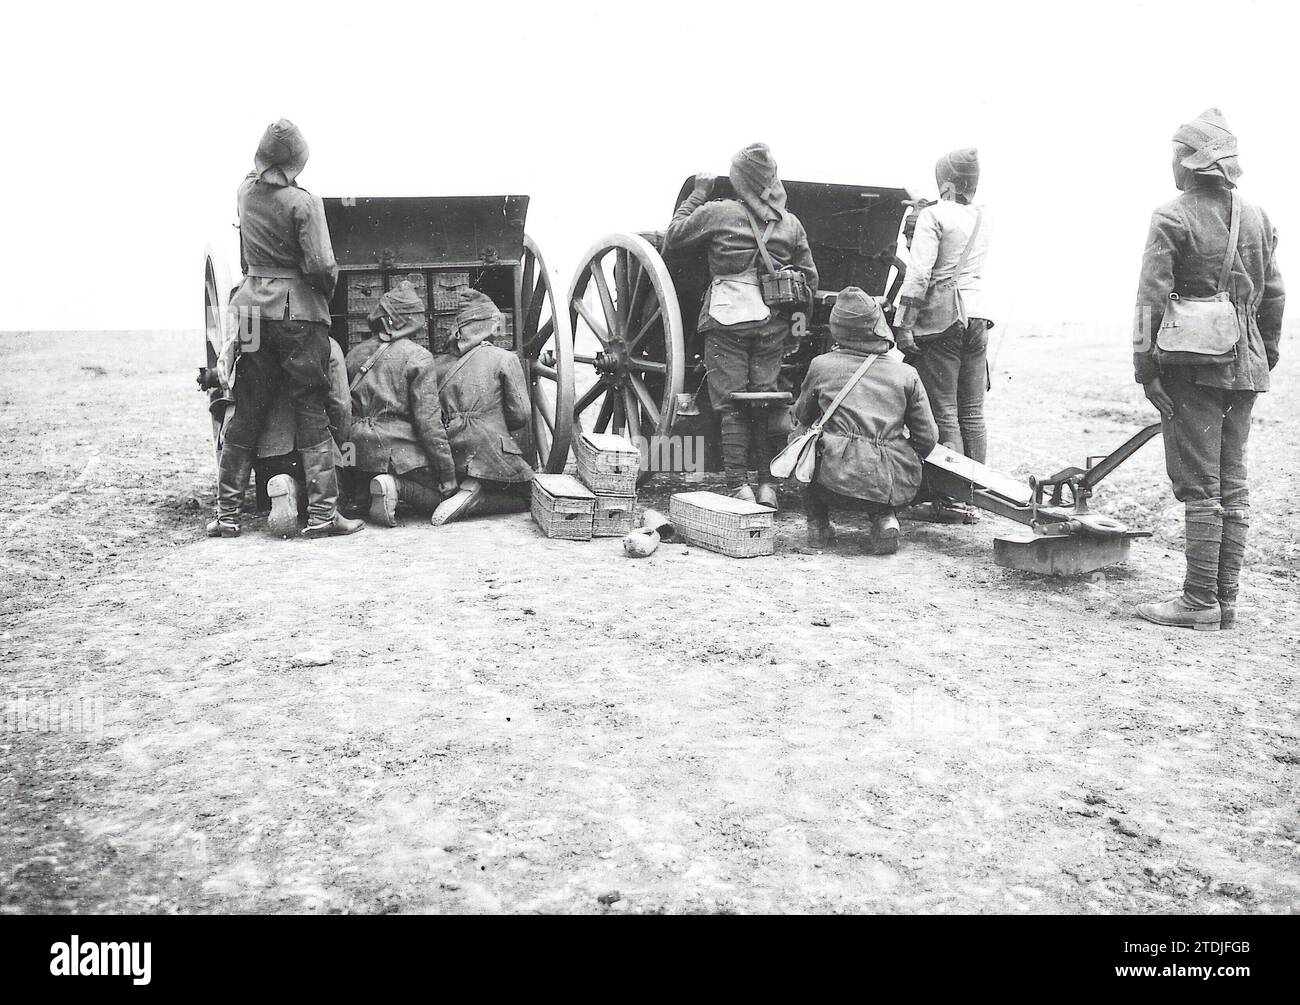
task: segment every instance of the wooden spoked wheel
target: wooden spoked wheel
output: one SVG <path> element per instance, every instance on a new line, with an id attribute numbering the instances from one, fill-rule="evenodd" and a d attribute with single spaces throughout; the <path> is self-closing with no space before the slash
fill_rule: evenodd
<path id="1" fill-rule="evenodd" d="M 525 235 L 518 298 L 520 323 L 516 336 L 516 346 L 528 380 L 532 410 L 531 433 L 537 456 L 537 468 L 548 473 L 562 473 L 568 458 L 573 420 L 574 375 L 572 330 L 567 312 L 558 309 L 552 277 L 535 242 Z"/>
<path id="2" fill-rule="evenodd" d="M 589 248 L 569 288 L 568 303 L 573 332 L 576 397 L 573 408 L 576 431 L 614 432 L 629 438 L 641 451 L 641 481 L 651 475 L 651 440 L 668 436 L 675 417 L 678 394 L 682 391 L 684 363 L 683 329 L 676 291 L 662 258 L 644 238 L 628 234 L 611 234 Z"/>

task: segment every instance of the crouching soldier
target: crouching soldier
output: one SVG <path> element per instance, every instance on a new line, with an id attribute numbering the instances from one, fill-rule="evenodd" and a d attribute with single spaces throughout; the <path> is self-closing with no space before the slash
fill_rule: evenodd
<path id="1" fill-rule="evenodd" d="M 427 330 L 425 305 L 409 281 L 384 294 L 368 320 L 377 334 L 353 348 L 346 359 L 352 397 L 352 436 L 358 485 L 370 480 L 370 521 L 387 527 L 395 526 L 398 505 L 423 514 L 432 514 L 444 497 L 454 494 L 458 485 L 449 442 L 443 422 L 433 355 L 414 340 Z"/>
<path id="2" fill-rule="evenodd" d="M 461 490 L 441 504 L 430 520 L 436 526 L 476 513 L 522 512 L 528 508 L 533 470 L 513 437 L 526 427 L 531 417 L 531 404 L 519 356 L 486 341 L 503 329 L 503 316 L 488 296 L 471 288 L 462 292 L 462 307 L 456 318 L 447 354 L 436 356 L 441 403 Z"/>
<path id="3" fill-rule="evenodd" d="M 255 154 L 254 169 L 239 186 L 237 199 L 244 278 L 230 304 L 240 317 L 242 347 L 234 383 L 235 414 L 227 428 L 219 460 L 216 519 L 207 526 L 209 536 L 234 537 L 240 533 L 239 515 L 268 411 L 283 389 L 294 403 L 295 435 L 307 483 L 308 524 L 304 534 L 311 537 L 354 533 L 365 526 L 338 513 L 338 479 L 325 404 L 329 391 L 329 300 L 338 277 L 321 199 L 296 186 L 296 178 L 307 162 L 309 150 L 298 128 L 283 118 L 266 129 Z"/>
<path id="4" fill-rule="evenodd" d="M 296 423 L 292 398 L 282 390 L 271 407 L 257 447 L 257 458 L 254 463 L 259 510 L 270 510 L 268 529 L 275 535 L 286 538 L 299 534 L 299 518 L 305 515 L 305 498 L 301 489 L 305 477 L 295 438 Z M 329 341 L 329 367 L 330 389 L 325 405 L 332 440 L 335 466 L 340 469 L 344 460 L 340 447 L 347 442 L 351 423 L 351 407 L 345 358 L 337 342 L 332 337 Z"/>
<path id="5" fill-rule="evenodd" d="M 1269 389 L 1270 372 L 1278 361 L 1285 293 L 1275 254 L 1278 234 L 1263 211 L 1242 199 L 1235 186 L 1241 173 L 1236 138 L 1217 109 L 1210 109 L 1174 134 L 1172 171 L 1180 196 L 1154 211 L 1143 257 L 1134 338 L 1135 377 L 1162 418 L 1167 470 L 1177 499 L 1185 505 L 1186 573 L 1182 594 L 1166 601 L 1139 604 L 1138 615 L 1157 624 L 1211 631 L 1232 626 L 1250 516 L 1245 452 L 1256 395 Z"/>
<path id="6" fill-rule="evenodd" d="M 664 237 L 664 254 L 695 248 L 706 249 L 710 281 L 700 312 L 697 329 L 705 335 L 704 354 L 710 403 L 719 417 L 723 460 L 728 488 L 736 497 L 776 508 L 777 496 L 769 465 L 772 455 L 784 446 L 789 424 L 785 409 L 745 408 L 733 402 L 732 393 L 777 391 L 781 363 L 790 339 L 790 319 L 763 300 L 759 272 L 770 261 L 777 270 L 792 269 L 801 274 L 811 294 L 819 279 L 803 224 L 786 208 L 786 193 L 768 146 L 754 143 L 734 156 L 729 177 L 737 198 L 710 201 L 714 177 L 697 174 L 694 190 L 677 209 Z M 754 457 L 758 480 L 757 493 L 748 483 L 749 459 Z"/>
<path id="7" fill-rule="evenodd" d="M 936 445 L 938 432 L 920 377 L 911 366 L 884 355 L 895 345 L 878 303 L 857 287 L 849 287 L 839 292 L 830 317 L 830 330 L 837 344 L 832 351 L 813 358 L 793 412 L 796 424 L 792 440 L 817 421 L 824 421 L 815 476 L 804 492 L 810 549 L 826 548 L 833 536 L 829 517 L 832 508 L 865 512 L 872 520 L 872 541 L 878 555 L 896 552 L 900 530 L 894 509 L 910 504 L 921 486 L 922 460 Z M 845 397 L 828 417 L 825 412 L 843 391 Z"/>

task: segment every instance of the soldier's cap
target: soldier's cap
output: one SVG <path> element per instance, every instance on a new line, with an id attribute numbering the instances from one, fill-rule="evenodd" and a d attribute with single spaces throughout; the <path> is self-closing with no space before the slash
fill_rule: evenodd
<path id="1" fill-rule="evenodd" d="M 458 328 L 466 324 L 478 321 L 501 319 L 502 314 L 490 297 L 480 291 L 469 288 L 463 288 L 459 294 L 461 305 L 454 322 Z"/>
<path id="2" fill-rule="evenodd" d="M 406 330 L 407 335 L 416 326 L 424 323 L 425 305 L 409 280 L 404 280 L 382 295 L 367 319 L 371 330 L 383 336 L 385 329 L 382 322 L 385 318 L 389 320 L 396 331 Z"/>
<path id="3" fill-rule="evenodd" d="M 735 154 L 731 161 L 729 177 L 739 199 L 743 202 L 762 219 L 782 218 L 785 214 L 786 192 L 778 174 L 776 163 L 768 146 L 763 143 L 752 143 Z"/>
<path id="4" fill-rule="evenodd" d="M 893 343 L 893 335 L 886 322 L 879 302 L 857 286 L 845 287 L 838 293 L 830 315 L 830 327 L 832 335 L 840 342 L 851 341 L 863 342 L 879 338 Z"/>
<path id="5" fill-rule="evenodd" d="M 941 187 L 946 182 L 951 182 L 959 195 L 969 196 L 976 191 L 980 175 L 978 150 L 972 147 L 955 150 L 946 154 L 937 161 L 935 171 L 937 184 Z"/>
<path id="6" fill-rule="evenodd" d="M 1235 183 L 1242 173 L 1238 158 L 1239 153 L 1237 138 L 1228 127 L 1224 114 L 1217 108 L 1210 108 L 1201 113 L 1196 119 L 1182 125 L 1174 135 L 1173 140 L 1186 146 L 1191 152 L 1179 161 L 1183 166 L 1196 173 L 1221 175 L 1231 183 Z"/>
<path id="7" fill-rule="evenodd" d="M 298 127 L 288 119 L 283 118 L 268 126 L 261 139 L 254 157 L 255 172 L 261 180 L 280 185 L 291 185 L 307 163 L 310 148 Z"/>
<path id="8" fill-rule="evenodd" d="M 399 314 L 424 314 L 426 310 L 425 302 L 416 291 L 412 283 L 408 280 L 403 280 L 380 297 L 381 303 L 386 303 L 393 312 Z"/>

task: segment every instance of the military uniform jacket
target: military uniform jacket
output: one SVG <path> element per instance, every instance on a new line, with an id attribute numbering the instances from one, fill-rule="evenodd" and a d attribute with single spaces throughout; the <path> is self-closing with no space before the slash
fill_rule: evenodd
<path id="1" fill-rule="evenodd" d="M 406 338 L 395 339 L 352 392 L 352 421 L 351 440 L 355 449 L 355 467 L 365 472 L 402 474 L 417 468 L 429 466 L 443 492 L 455 489 L 455 469 L 446 429 L 443 423 L 433 356 L 427 350 Z M 364 363 L 385 344 L 376 335 L 353 348 L 347 355 L 348 378 L 353 380 Z"/>
<path id="2" fill-rule="evenodd" d="M 245 276 L 230 305 L 236 308 L 257 308 L 262 319 L 330 322 L 329 301 L 335 289 L 338 271 L 320 198 L 295 185 L 282 186 L 258 180 L 251 172 L 239 186 L 237 200 L 241 241 L 241 263 Z M 296 273 L 288 276 L 259 277 L 254 274 L 260 270 Z"/>
<path id="3" fill-rule="evenodd" d="M 936 445 L 938 433 L 927 397 L 916 370 L 905 363 L 882 355 L 867 371 L 829 419 L 820 438 L 816 479 L 820 485 L 841 495 L 895 507 L 910 504 L 921 486 L 922 460 Z M 792 439 L 816 422 L 868 355 L 860 350 L 840 348 L 813 358 L 793 412 L 797 423 Z"/>
<path id="4" fill-rule="evenodd" d="M 526 429 L 531 417 L 531 404 L 521 364 L 516 354 L 490 344 L 480 342 L 460 355 L 444 354 L 436 357 L 442 406 L 458 478 L 471 477 L 506 483 L 528 482 L 533 478 L 533 469 L 511 433 Z"/>
<path id="5" fill-rule="evenodd" d="M 1213 297 L 1227 247 L 1231 190 L 1207 177 L 1154 212 L 1142 261 L 1133 340 L 1135 377 L 1142 384 L 1160 374 L 1160 360 L 1154 344 L 1171 292 L 1194 297 Z M 1241 199 L 1238 250 L 1228 283 L 1242 332 L 1234 359 L 1220 363 L 1178 367 L 1195 383 L 1232 390 L 1264 392 L 1269 388 L 1270 369 L 1277 364 L 1286 290 L 1276 260 L 1277 233 L 1264 212 Z"/>
<path id="6" fill-rule="evenodd" d="M 743 204 L 733 199 L 707 201 L 705 197 L 694 191 L 678 208 L 665 234 L 664 254 L 705 247 L 711 279 L 736 275 L 753 268 L 762 268 L 756 240 Z M 765 243 L 777 267 L 792 267 L 801 271 L 811 290 L 816 290 L 819 278 L 805 229 L 796 216 L 786 210 Z M 697 324 L 700 331 L 722 327 L 710 315 L 707 293 Z M 773 319 L 770 313 L 767 320 L 724 327 L 738 332 L 756 330 Z M 760 233 L 767 226 L 760 221 Z"/>

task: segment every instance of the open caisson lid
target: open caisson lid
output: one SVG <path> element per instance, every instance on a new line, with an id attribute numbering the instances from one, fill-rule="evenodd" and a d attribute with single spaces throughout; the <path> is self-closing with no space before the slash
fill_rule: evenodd
<path id="1" fill-rule="evenodd" d="M 329 198 L 323 200 L 335 257 L 341 270 L 373 269 L 400 270 L 428 268 L 512 265 L 522 262 L 524 231 L 529 200 L 527 196 L 509 196 Z"/>

